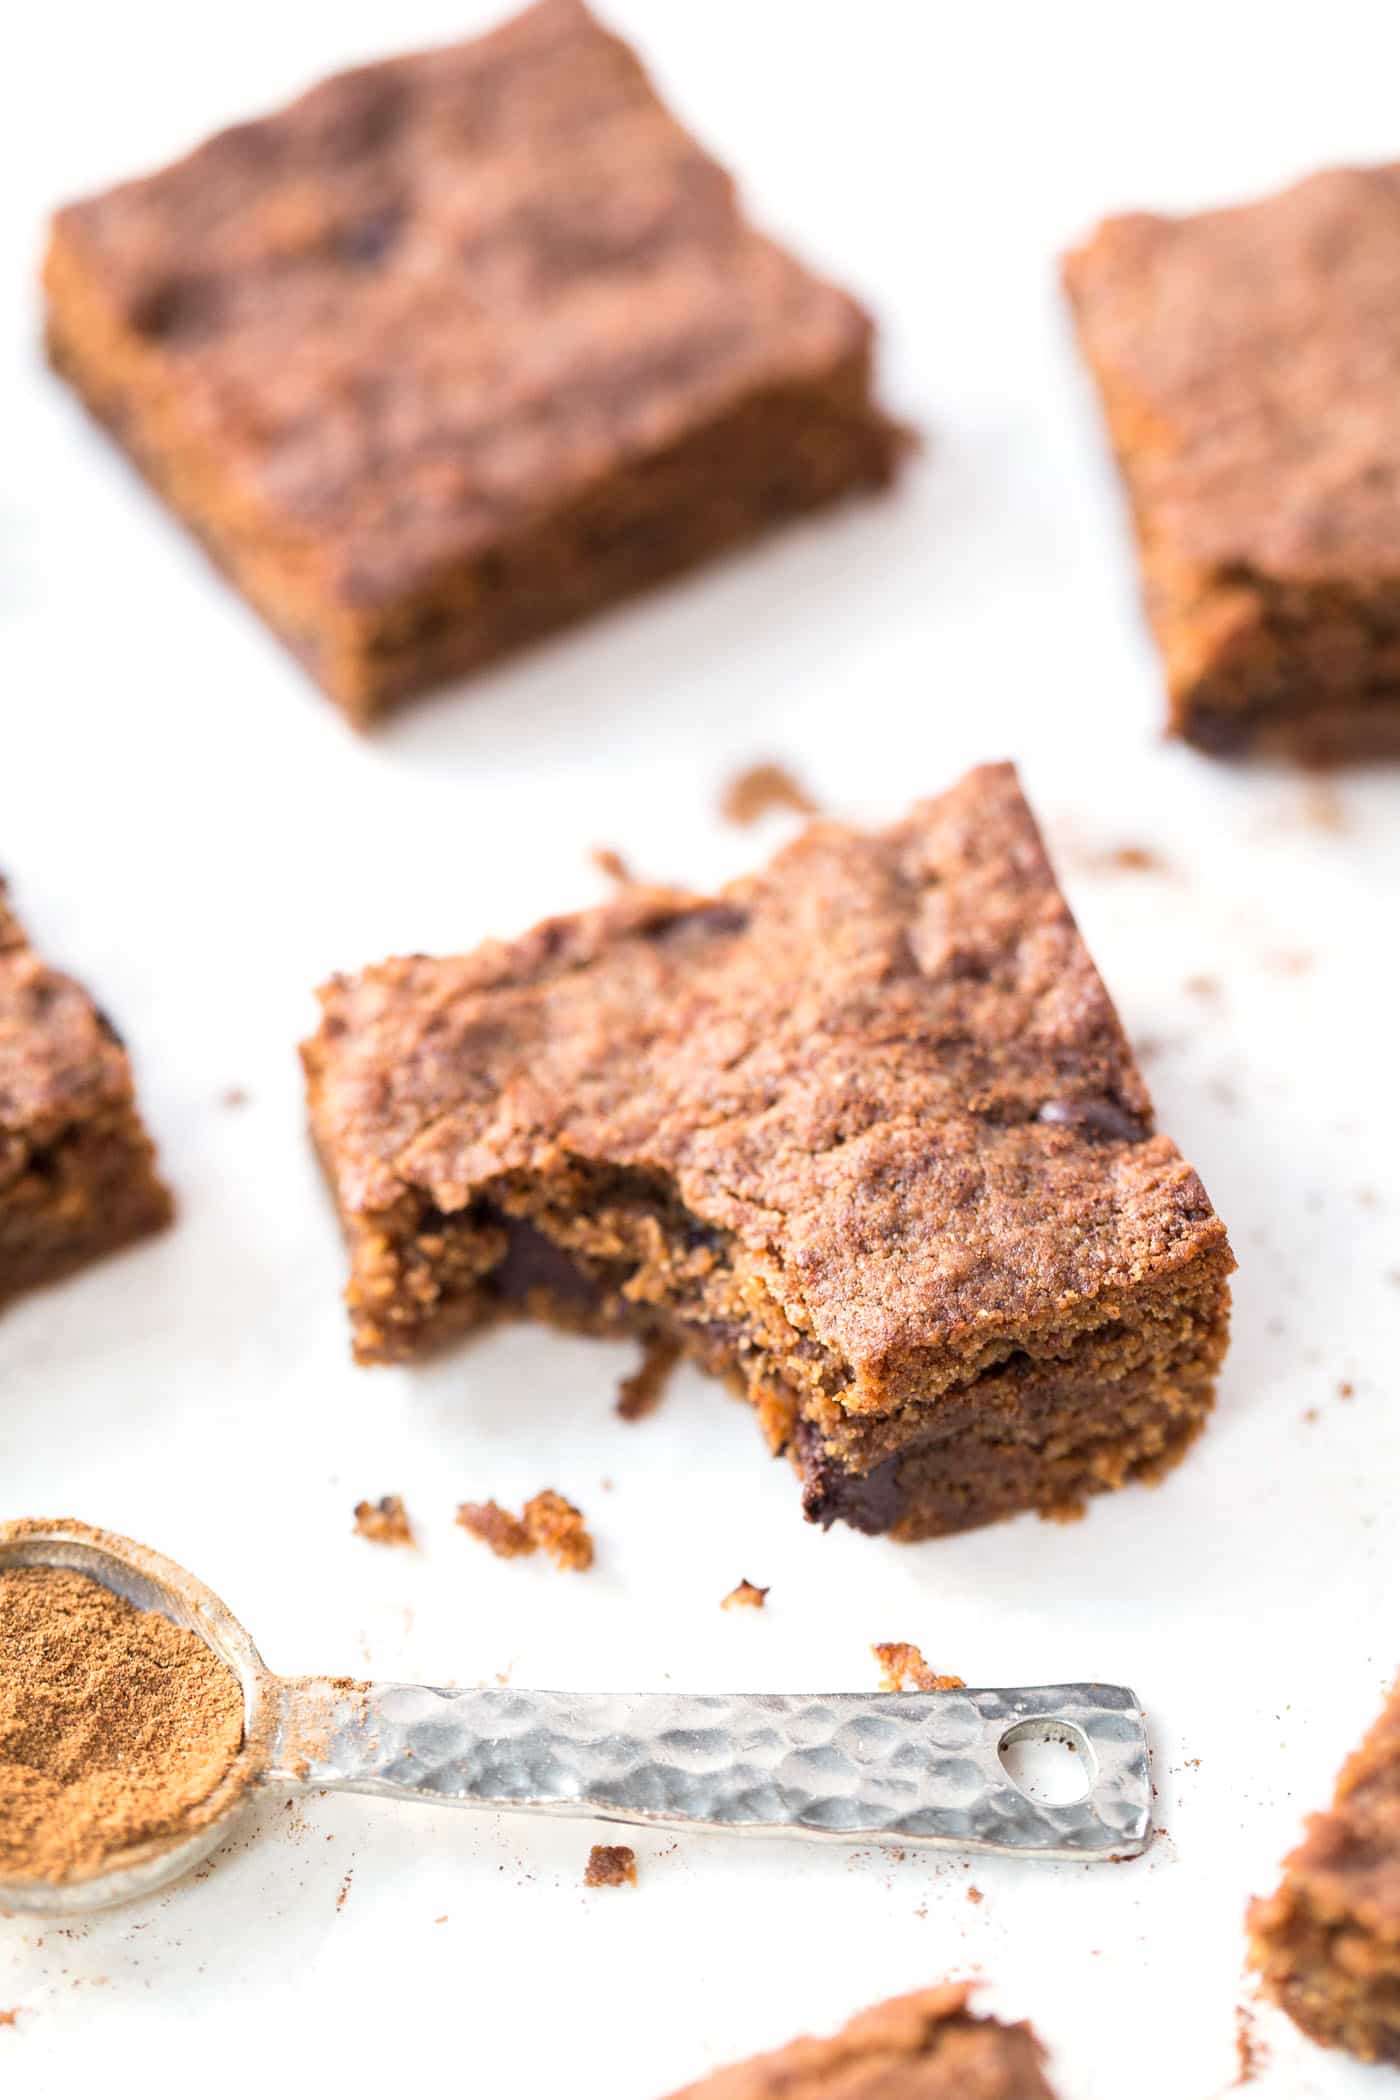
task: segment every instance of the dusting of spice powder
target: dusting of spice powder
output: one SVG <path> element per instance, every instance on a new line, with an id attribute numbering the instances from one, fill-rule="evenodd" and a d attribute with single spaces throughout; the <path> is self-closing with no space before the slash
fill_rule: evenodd
<path id="1" fill-rule="evenodd" d="M 906 1642 L 872 1644 L 872 1652 L 881 1667 L 883 1689 L 896 1692 L 911 1689 L 926 1691 L 941 1691 L 965 1688 L 965 1680 L 958 1676 L 937 1674 L 930 1669 L 918 1647 Z"/>
<path id="2" fill-rule="evenodd" d="M 356 1534 L 378 1544 L 412 1546 L 416 1541 L 402 1498 L 389 1494 L 372 1503 L 364 1499 L 356 1505 L 354 1516 Z"/>
<path id="3" fill-rule="evenodd" d="M 585 1885 L 591 1887 L 614 1887 L 638 1884 L 635 1854 L 631 1847 L 599 1845 L 591 1848 L 584 1877 Z"/>
<path id="4" fill-rule="evenodd" d="M 199 1825 L 201 1812 L 230 1770 L 243 1742 L 243 1700 L 236 1678 L 195 1633 L 129 1603 L 83 1574 L 53 1566 L 0 1569 L 0 1880 L 59 1883 L 99 1872 L 112 1855 L 147 1842 L 181 1835 Z"/>
<path id="5" fill-rule="evenodd" d="M 768 1587 L 759 1587 L 744 1577 L 722 1600 L 722 1608 L 727 1610 L 735 1607 L 764 1608 L 769 1591 Z"/>
<path id="6" fill-rule="evenodd" d="M 581 1512 L 556 1491 L 546 1489 L 527 1501 L 519 1519 L 493 1501 L 460 1504 L 455 1521 L 490 1547 L 500 1558 L 516 1558 L 543 1548 L 560 1567 L 582 1572 L 592 1566 L 595 1546 Z"/>

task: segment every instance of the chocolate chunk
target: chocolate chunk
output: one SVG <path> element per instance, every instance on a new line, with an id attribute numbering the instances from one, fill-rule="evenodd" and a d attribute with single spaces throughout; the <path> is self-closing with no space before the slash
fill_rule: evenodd
<path id="1" fill-rule="evenodd" d="M 145 289 L 133 302 L 130 317 L 132 327 L 145 338 L 171 346 L 185 345 L 202 340 L 214 332 L 219 321 L 221 299 L 218 284 L 210 277 L 188 275 L 166 279 Z"/>
<path id="2" fill-rule="evenodd" d="M 524 1304 L 534 1292 L 543 1292 L 555 1299 L 584 1308 L 595 1308 L 603 1304 L 604 1290 L 569 1254 L 527 1221 L 503 1217 L 508 1243 L 505 1255 L 486 1280 L 496 1295 L 509 1303 Z"/>
<path id="3" fill-rule="evenodd" d="M 406 214 L 401 206 L 393 204 L 384 206 L 340 228 L 334 239 L 335 251 L 340 260 L 355 268 L 373 268 L 383 262 L 397 243 L 406 223 Z"/>
<path id="4" fill-rule="evenodd" d="M 1039 1110 L 1039 1122 L 1072 1128 L 1089 1136 L 1124 1142 L 1141 1142 L 1150 1134 L 1144 1120 L 1108 1097 L 1093 1098 L 1059 1098 L 1046 1101 Z"/>
<path id="5" fill-rule="evenodd" d="M 802 1481 L 802 1504 L 805 1517 L 828 1530 L 837 1519 L 866 1534 L 877 1535 L 893 1530 L 905 1514 L 907 1499 L 900 1486 L 900 1457 L 884 1461 L 864 1475 L 847 1470 L 824 1452 L 822 1437 L 812 1424 L 799 1419 L 795 1435 Z"/>
<path id="6" fill-rule="evenodd" d="M 701 905 L 658 922 L 647 930 L 649 938 L 663 944 L 681 940 L 691 935 L 719 938 L 744 933 L 749 923 L 748 913 L 740 907 L 726 902 L 718 901 Z"/>

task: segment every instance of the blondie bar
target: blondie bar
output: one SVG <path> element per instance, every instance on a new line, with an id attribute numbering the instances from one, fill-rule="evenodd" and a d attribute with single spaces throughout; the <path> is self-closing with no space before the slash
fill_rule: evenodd
<path id="1" fill-rule="evenodd" d="M 157 1175 L 154 1151 L 137 1111 L 128 1056 L 112 1024 L 77 983 L 43 964 L 29 944 L 0 884 L 0 1304 L 31 1287 L 50 1282 L 166 1224 L 172 1212 L 169 1194 Z"/>
<path id="2" fill-rule="evenodd" d="M 176 165 L 58 212 L 45 271 L 51 358 L 177 513 L 337 703 L 357 721 L 750 537 L 778 521 L 892 477 L 905 437 L 871 400 L 872 324 L 863 309 L 747 224 L 729 177 L 668 114 L 634 55 L 576 0 L 546 0 L 476 41 L 377 63 L 328 80 L 279 113 L 219 134 Z"/>
<path id="3" fill-rule="evenodd" d="M 631 885 L 600 907 L 458 958 L 400 957 L 324 987 L 320 1029 L 304 1047 L 311 1121 L 349 1239 L 354 1350 L 363 1363 L 410 1360 L 502 1313 L 532 1313 L 586 1329 L 667 1337 L 748 1395 L 773 1446 L 795 1457 L 809 1517 L 917 1539 L 1029 1508 L 1068 1514 L 1092 1494 L 1169 1465 L 1204 1422 L 1226 1340 L 1230 1249 L 1199 1179 L 1162 1134 L 1120 1024 L 1059 891 L 1012 768 L 987 766 L 883 833 L 817 822 L 763 872 L 712 897 Z"/>
<path id="4" fill-rule="evenodd" d="M 1065 264 L 1065 279 L 1136 520 L 1148 615 L 1164 658 L 1172 731 L 1211 753 L 1273 752 L 1318 761 L 1400 755 L 1400 399 L 1394 379 L 1394 313 L 1400 297 L 1400 165 L 1323 172 L 1260 202 L 1181 218 L 1135 214 L 1108 220 Z"/>

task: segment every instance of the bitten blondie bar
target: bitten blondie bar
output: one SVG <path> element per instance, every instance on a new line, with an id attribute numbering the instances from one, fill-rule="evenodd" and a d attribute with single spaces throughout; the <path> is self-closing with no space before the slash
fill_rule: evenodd
<path id="1" fill-rule="evenodd" d="M 1331 1810 L 1311 1818 L 1303 1841 L 1285 1862 L 1282 1882 L 1275 1895 L 1255 1902 L 1250 1911 L 1251 1954 L 1268 1990 L 1306 2033 L 1325 2045 L 1340 2046 L 1365 2059 L 1400 2062 L 1400 1682 L 1368 1736 L 1342 1770 Z"/>
<path id="2" fill-rule="evenodd" d="M 672 2100 L 1055 2100 L 1041 2069 L 1042 2050 L 1031 2028 L 1023 2023 L 1009 2025 L 968 2012 L 969 1985 L 951 1984 L 884 2002 L 860 2014 L 830 2039 L 803 2038 L 773 2052 L 728 2067 L 672 2096 Z"/>
<path id="3" fill-rule="evenodd" d="M 602 1331 L 668 1336 L 748 1394 L 773 1445 L 796 1458 L 808 1516 L 917 1539 L 1032 1507 L 1056 1514 L 1175 1459 L 1203 1422 L 1226 1341 L 1230 1248 L 1199 1180 L 1166 1137 L 1153 1134 L 1151 1104 L 1116 1015 L 1058 889 L 1012 767 L 986 767 L 882 834 L 818 822 L 761 873 L 710 898 L 635 886 L 596 909 L 457 958 L 401 957 L 324 987 L 320 1030 L 304 1047 L 312 1125 L 349 1238 L 354 1349 L 363 1363 L 410 1359 L 506 1310 Z"/>
<path id="4" fill-rule="evenodd" d="M 128 1056 L 110 1022 L 75 981 L 47 967 L 33 952 L 0 886 L 0 1305 L 26 1289 L 50 1282 L 166 1224 L 172 1212 L 170 1196 L 156 1174 L 154 1151 L 137 1111 Z"/>
<path id="5" fill-rule="evenodd" d="M 1400 298 L 1400 165 L 1324 172 L 1264 201 L 1179 219 L 1138 214 L 1108 220 L 1065 264 L 1065 279 L 1137 523 L 1147 610 L 1165 662 L 1172 731 L 1213 754 L 1263 750 L 1318 761 L 1400 755 L 1400 395 L 1395 384 L 1394 317 Z"/>
<path id="6" fill-rule="evenodd" d="M 51 357 L 166 499 L 334 699 L 357 721 L 752 536 L 780 519 L 891 479 L 905 438 L 871 401 L 872 323 L 858 305 L 747 225 L 727 175 L 666 112 L 636 58 L 575 0 L 546 0 L 475 42 L 385 61 L 330 79 L 278 114 L 226 131 L 168 169 L 58 213 L 45 272 Z"/>

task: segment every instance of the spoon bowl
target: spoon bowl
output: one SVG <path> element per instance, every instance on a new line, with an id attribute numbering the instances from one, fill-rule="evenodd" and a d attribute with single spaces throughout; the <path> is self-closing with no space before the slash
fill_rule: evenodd
<path id="1" fill-rule="evenodd" d="M 152 1894 L 192 1870 L 226 1839 L 266 1766 L 266 1742 L 275 1721 L 275 1684 L 248 1633 L 214 1592 L 166 1557 L 119 1535 L 66 1519 L 0 1523 L 0 1570 L 36 1566 L 63 1567 L 88 1577 L 142 1610 L 149 1610 L 198 1635 L 235 1676 L 244 1702 L 243 1745 L 221 1782 L 180 1831 L 112 1854 L 99 1871 L 58 1882 L 0 1880 L 0 1911 L 35 1911 L 50 1915 L 79 1915 Z"/>

